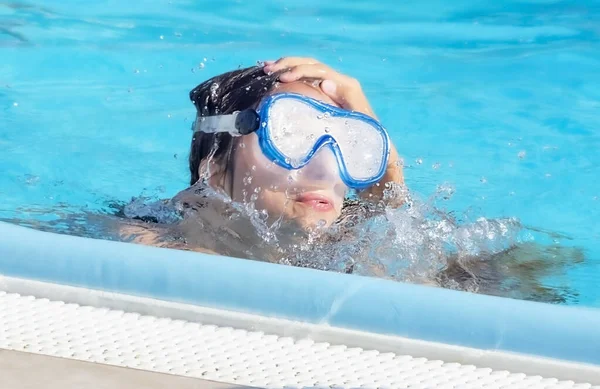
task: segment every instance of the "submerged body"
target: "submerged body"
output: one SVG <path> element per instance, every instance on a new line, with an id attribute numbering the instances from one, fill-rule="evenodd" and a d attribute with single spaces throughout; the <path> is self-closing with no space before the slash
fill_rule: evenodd
<path id="1" fill-rule="evenodd" d="M 530 243 L 519 243 L 523 228 L 516 219 L 483 220 L 459 223 L 453 220 L 449 214 L 441 213 L 430 204 L 411 199 L 410 206 L 393 209 L 354 200 L 345 202 L 341 216 L 330 226 L 318 231 L 310 232 L 284 220 L 277 228 L 270 229 L 268 223 L 246 208 L 229 200 L 209 187 L 198 185 L 190 188 L 172 199 L 154 203 L 136 202 L 127 205 L 124 212 L 127 218 L 119 221 L 124 240 L 150 239 L 143 243 L 157 246 L 196 251 L 322 270 L 385 278 L 393 280 L 430 285 L 493 295 L 556 303 L 577 300 L 577 294 L 567 286 L 555 289 L 544 286 L 543 278 L 562 273 L 583 261 L 583 255 L 580 250 L 554 246 L 545 247 Z"/>

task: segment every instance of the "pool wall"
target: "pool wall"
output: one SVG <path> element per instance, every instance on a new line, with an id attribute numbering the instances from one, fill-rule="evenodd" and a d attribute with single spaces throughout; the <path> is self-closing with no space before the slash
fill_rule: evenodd
<path id="1" fill-rule="evenodd" d="M 124 243 L 75 237 L 38 231 L 0 222 L 0 275 L 79 287 L 288 320 L 472 348 L 487 351 L 503 351 L 600 366 L 600 310 L 546 304 L 487 296 L 371 278 L 174 250 Z"/>

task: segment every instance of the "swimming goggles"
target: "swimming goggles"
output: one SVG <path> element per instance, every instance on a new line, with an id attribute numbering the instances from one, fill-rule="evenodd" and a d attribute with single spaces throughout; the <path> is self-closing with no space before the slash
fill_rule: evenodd
<path id="1" fill-rule="evenodd" d="M 360 189 L 368 187 L 381 180 L 385 172 L 389 156 L 389 136 L 379 122 L 364 114 L 345 110 L 302 95 L 291 93 L 273 94 L 263 100 L 257 110 L 250 109 L 227 115 L 207 116 L 198 116 L 193 128 L 195 132 L 213 133 L 226 132 L 234 136 L 241 136 L 256 132 L 263 154 L 272 161 L 289 170 L 299 169 L 308 164 L 316 153 L 324 147 L 330 148 L 336 158 L 341 179 L 349 188 Z"/>

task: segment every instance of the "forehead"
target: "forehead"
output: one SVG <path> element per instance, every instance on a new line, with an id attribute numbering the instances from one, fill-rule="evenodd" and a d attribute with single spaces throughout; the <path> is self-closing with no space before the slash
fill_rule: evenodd
<path id="1" fill-rule="evenodd" d="M 314 86 L 312 82 L 308 81 L 295 81 L 297 82 L 285 83 L 278 83 L 274 89 L 268 95 L 272 95 L 280 93 L 295 93 L 303 95 L 325 103 L 331 105 L 340 107 L 330 97 L 323 93 L 318 85 Z"/>

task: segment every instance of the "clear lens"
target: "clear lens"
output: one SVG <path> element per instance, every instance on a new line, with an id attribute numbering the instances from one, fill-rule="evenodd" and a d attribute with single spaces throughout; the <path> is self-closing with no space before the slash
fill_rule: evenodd
<path id="1" fill-rule="evenodd" d="M 360 180 L 370 179 L 380 171 L 384 160 L 385 140 L 385 135 L 369 123 L 355 118 L 335 117 L 314 107 L 308 103 L 295 98 L 280 98 L 271 105 L 268 115 L 270 131 L 270 136 L 274 146 L 290 160 L 286 161 L 293 166 L 298 166 L 307 159 L 317 141 L 322 137 L 326 135 L 333 137 L 340 149 L 347 172 L 353 179 Z"/>

